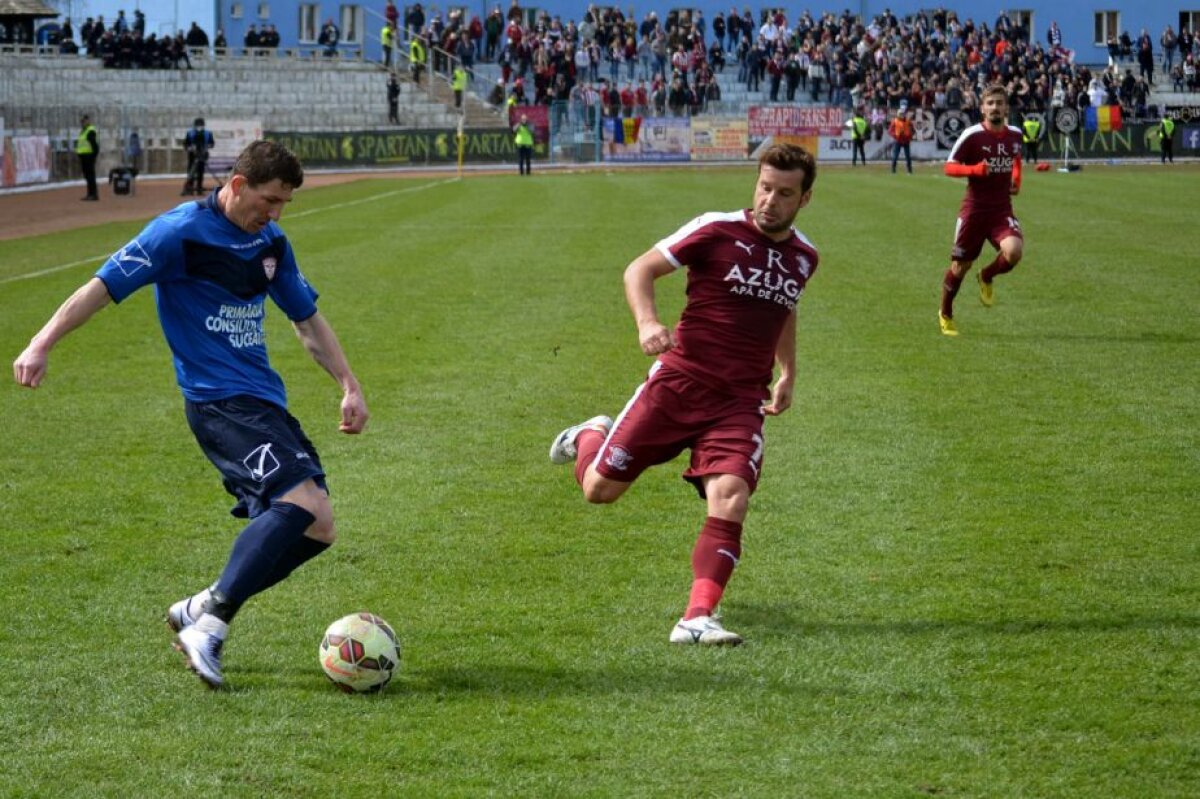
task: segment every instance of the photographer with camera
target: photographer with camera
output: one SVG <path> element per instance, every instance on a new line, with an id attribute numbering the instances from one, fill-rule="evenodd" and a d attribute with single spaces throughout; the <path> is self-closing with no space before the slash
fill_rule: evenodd
<path id="1" fill-rule="evenodd" d="M 199 117 L 194 120 L 193 128 L 186 133 L 184 141 L 188 157 L 187 175 L 181 196 L 204 195 L 205 191 L 203 184 L 204 174 L 207 164 L 210 151 L 214 145 L 213 135 L 205 129 L 205 120 Z"/>

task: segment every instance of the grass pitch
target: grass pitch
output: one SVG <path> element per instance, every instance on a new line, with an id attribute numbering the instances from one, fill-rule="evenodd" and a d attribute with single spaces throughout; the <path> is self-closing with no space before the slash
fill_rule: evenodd
<path id="1" fill-rule="evenodd" d="M 1090 167 L 1075 175 L 1030 173 L 1016 207 L 1028 240 L 1024 263 L 997 281 L 997 307 L 982 308 L 968 279 L 957 302 L 958 340 L 938 335 L 936 307 L 963 185 L 926 166 L 914 176 L 824 168 L 798 225 L 822 250 L 821 266 L 800 306 L 797 405 L 768 424 L 764 477 L 746 526 L 745 554 L 722 611 L 749 643 L 729 652 L 671 648 L 665 639 L 687 596 L 690 548 L 705 511 L 672 464 L 648 473 L 617 506 L 587 507 L 566 470 L 547 463 L 548 441 L 567 423 L 620 408 L 648 366 L 622 298 L 621 271 L 630 260 L 695 214 L 749 203 L 753 168 L 365 181 L 299 192 L 283 223 L 364 386 L 374 419 L 359 439 L 336 433 L 338 389 L 305 355 L 276 308 L 268 325 L 274 363 L 329 470 L 341 542 L 242 612 L 225 652 L 230 691 L 212 694 L 182 667 L 161 617 L 169 603 L 213 579 L 238 529 L 216 475 L 190 438 L 148 290 L 103 312 L 54 351 L 48 380 L 36 393 L 0 383 L 4 428 L 0 459 L 0 761 L 0 796 L 234 796 L 1192 797 L 1200 793 L 1200 368 L 1195 218 L 1200 169 Z M 13 279 L 120 247 L 141 225 L 116 225 L 0 244 L 0 346 L 9 362 L 94 264 Z M 326 682 L 315 657 L 321 632 L 332 619 L 361 608 L 384 615 L 403 639 L 403 672 L 383 696 L 345 697 Z M 683 275 L 659 281 L 660 311 L 673 320 L 683 300 Z"/>

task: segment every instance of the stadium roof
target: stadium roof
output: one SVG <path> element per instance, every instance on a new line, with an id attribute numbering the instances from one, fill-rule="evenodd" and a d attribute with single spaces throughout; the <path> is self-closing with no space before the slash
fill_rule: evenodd
<path id="1" fill-rule="evenodd" d="M 40 0 L 0 0 L 0 16 L 57 17 L 61 13 Z"/>

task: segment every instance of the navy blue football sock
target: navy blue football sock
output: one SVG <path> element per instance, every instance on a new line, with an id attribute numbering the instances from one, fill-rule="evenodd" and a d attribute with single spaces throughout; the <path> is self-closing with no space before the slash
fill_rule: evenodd
<path id="1" fill-rule="evenodd" d="M 315 520 L 315 516 L 300 506 L 289 503 L 274 502 L 268 510 L 257 517 L 246 526 L 235 541 L 226 565 L 218 581 L 214 595 L 222 599 L 223 611 L 231 617 L 244 602 L 264 588 L 281 558 L 295 546 Z"/>
<path id="2" fill-rule="evenodd" d="M 320 554 L 330 547 L 330 544 L 310 538 L 306 536 L 302 536 L 286 551 L 278 559 L 273 570 L 259 589 L 259 592 L 264 591 L 287 577 L 297 568 L 309 560 Z"/>

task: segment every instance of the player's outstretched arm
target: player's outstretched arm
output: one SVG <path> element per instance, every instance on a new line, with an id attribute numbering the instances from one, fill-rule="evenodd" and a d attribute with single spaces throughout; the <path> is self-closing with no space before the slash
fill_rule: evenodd
<path id="1" fill-rule="evenodd" d="M 675 343 L 670 329 L 660 322 L 657 311 L 654 287 L 655 280 L 674 271 L 674 266 L 657 248 L 652 248 L 630 263 L 624 274 L 624 283 L 626 298 L 638 329 L 639 341 L 642 351 L 647 355 L 657 355 L 672 349 Z"/>
<path id="2" fill-rule="evenodd" d="M 953 161 L 947 161 L 944 166 L 944 174 L 950 177 L 980 177 L 985 176 L 989 173 L 987 161 L 982 161 L 973 165 L 966 165 Z"/>
<path id="3" fill-rule="evenodd" d="M 350 367 L 333 329 L 318 311 L 306 320 L 292 323 L 298 336 L 311 357 L 331 375 L 343 390 L 343 397 L 340 408 L 341 414 L 339 429 L 347 434 L 358 434 L 365 428 L 369 415 L 361 388 Z"/>
<path id="4" fill-rule="evenodd" d="M 781 333 L 777 344 L 775 356 L 779 370 L 779 374 L 773 387 L 771 401 L 762 408 L 765 415 L 780 415 L 792 405 L 794 393 L 796 340 L 796 313 L 794 309 L 789 316 Z"/>
<path id="5" fill-rule="evenodd" d="M 58 342 L 69 333 L 84 324 L 97 312 L 111 301 L 107 288 L 99 278 L 92 278 L 69 297 L 57 310 L 51 318 L 31 340 L 29 344 L 13 363 L 13 371 L 16 382 L 24 387 L 37 388 L 44 378 L 47 370 L 49 353 Z"/>
<path id="6" fill-rule="evenodd" d="M 1020 156 L 1014 159 L 1012 170 L 1012 176 L 1010 190 L 1010 195 L 1017 195 L 1020 190 L 1022 179 L 1022 162 Z"/>

